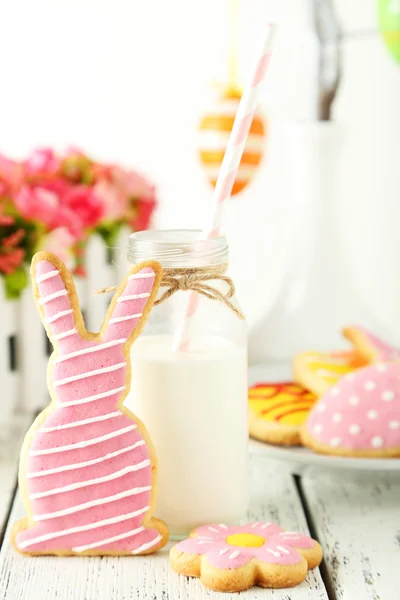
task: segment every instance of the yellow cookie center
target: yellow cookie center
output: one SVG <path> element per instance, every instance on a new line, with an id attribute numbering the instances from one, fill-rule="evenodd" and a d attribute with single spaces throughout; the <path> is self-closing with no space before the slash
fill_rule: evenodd
<path id="1" fill-rule="evenodd" d="M 250 533 L 245 533 L 241 534 L 235 534 L 231 535 L 226 538 L 226 542 L 231 545 L 242 547 L 260 547 L 265 543 L 265 539 L 263 537 Z"/>

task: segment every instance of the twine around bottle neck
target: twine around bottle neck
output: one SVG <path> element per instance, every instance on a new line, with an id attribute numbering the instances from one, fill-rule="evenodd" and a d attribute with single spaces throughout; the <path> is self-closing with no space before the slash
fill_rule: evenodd
<path id="1" fill-rule="evenodd" d="M 242 320 L 245 318 L 240 309 L 235 306 L 230 300 L 235 295 L 235 287 L 231 278 L 225 274 L 228 266 L 227 264 L 222 264 L 204 267 L 182 268 L 164 268 L 160 288 L 166 288 L 160 297 L 155 301 L 154 305 L 159 305 L 179 291 L 192 291 L 204 296 L 211 300 L 219 301 L 225 304 L 236 316 Z M 208 282 L 221 281 L 225 283 L 227 287 L 225 294 Z M 113 286 L 100 289 L 95 292 L 95 295 L 115 291 L 117 287 Z"/>

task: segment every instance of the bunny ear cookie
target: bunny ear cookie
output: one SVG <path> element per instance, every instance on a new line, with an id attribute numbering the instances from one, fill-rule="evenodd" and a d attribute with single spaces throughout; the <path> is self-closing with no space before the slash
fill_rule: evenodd
<path id="1" fill-rule="evenodd" d="M 354 346 L 357 350 L 365 359 L 367 363 L 384 362 L 400 361 L 400 350 L 383 341 L 377 336 L 366 329 L 358 325 L 352 325 L 344 328 L 342 333 Z"/>
<path id="2" fill-rule="evenodd" d="M 14 525 L 11 539 L 17 551 L 32 555 L 48 554 L 63 555 L 132 555 L 154 552 L 166 543 L 168 534 L 167 525 L 152 516 L 155 502 L 157 470 L 155 453 L 145 426 L 122 405 L 130 385 L 130 346 L 143 328 L 155 300 L 162 276 L 162 267 L 156 262 L 145 262 L 131 270 L 115 294 L 99 334 L 88 333 L 84 326 L 72 277 L 58 258 L 42 251 L 34 257 L 31 269 L 34 293 L 44 325 L 55 349 L 49 363 L 48 384 L 52 402 L 36 419 L 26 436 L 20 456 L 19 487 L 28 516 Z"/>
<path id="3" fill-rule="evenodd" d="M 371 457 L 393 457 L 400 456 L 400 364 L 386 364 L 382 363 L 360 369 L 356 372 L 344 377 L 319 400 L 310 413 L 302 432 L 302 443 L 319 453 L 346 456 Z"/>

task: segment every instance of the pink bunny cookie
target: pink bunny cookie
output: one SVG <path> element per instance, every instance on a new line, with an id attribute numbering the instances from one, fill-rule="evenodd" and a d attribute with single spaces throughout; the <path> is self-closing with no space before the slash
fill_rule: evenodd
<path id="1" fill-rule="evenodd" d="M 318 542 L 304 535 L 291 531 L 285 531 L 275 524 L 264 522 L 255 522 L 237 526 L 228 526 L 224 524 L 203 526 L 196 529 L 189 538 L 175 545 L 170 552 L 171 567 L 178 573 L 187 576 L 199 577 L 202 583 L 210 589 L 228 592 L 238 592 L 256 585 L 272 588 L 289 587 L 299 584 L 305 579 L 308 570 L 317 567 L 322 559 L 322 550 Z"/>
<path id="2" fill-rule="evenodd" d="M 44 325 L 55 349 L 49 363 L 48 382 L 52 402 L 36 419 L 26 436 L 21 452 L 19 479 L 20 490 L 28 516 L 16 523 L 12 531 L 12 541 L 17 551 L 32 555 L 48 554 L 67 555 L 128 555 L 154 552 L 166 543 L 168 534 L 167 525 L 153 517 L 157 468 L 155 453 L 145 426 L 122 404 L 130 386 L 129 348 L 145 324 L 160 285 L 162 270 L 158 263 L 146 262 L 132 269 L 116 292 L 100 332 L 96 335 L 85 330 L 72 278 L 60 260 L 45 251 L 34 256 L 31 270 L 34 293 Z"/>
<path id="3" fill-rule="evenodd" d="M 351 325 L 343 328 L 343 334 L 355 347 L 360 354 L 365 358 L 368 363 L 383 362 L 389 362 L 400 361 L 400 350 L 385 342 L 377 336 L 361 326 L 357 325 Z"/>
<path id="4" fill-rule="evenodd" d="M 311 411 L 302 431 L 303 444 L 320 453 L 346 456 L 365 457 L 391 457 L 400 456 L 400 365 L 395 363 L 379 363 L 365 367 L 345 376 L 318 401 Z"/>

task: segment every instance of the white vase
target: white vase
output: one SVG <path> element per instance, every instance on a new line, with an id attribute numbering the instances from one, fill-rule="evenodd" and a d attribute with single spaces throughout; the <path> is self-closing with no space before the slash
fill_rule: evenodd
<path id="1" fill-rule="evenodd" d="M 282 287 L 272 308 L 250 331 L 249 346 L 249 359 L 252 364 L 263 363 L 269 359 L 288 360 L 300 351 L 312 349 L 327 351 L 344 347 L 339 331 L 345 325 L 354 321 L 376 329 L 377 324 L 359 293 L 342 234 L 341 188 L 341 150 L 345 141 L 345 130 L 333 122 L 291 124 L 286 131 L 286 141 L 288 164 L 287 176 L 291 190 L 291 208 L 287 220 L 291 230 L 291 247 L 289 263 Z"/>

